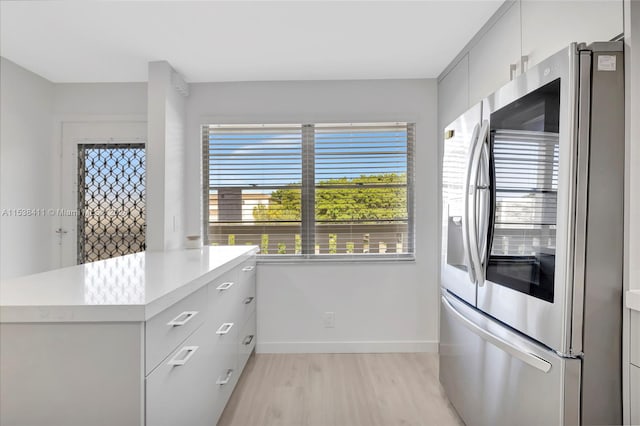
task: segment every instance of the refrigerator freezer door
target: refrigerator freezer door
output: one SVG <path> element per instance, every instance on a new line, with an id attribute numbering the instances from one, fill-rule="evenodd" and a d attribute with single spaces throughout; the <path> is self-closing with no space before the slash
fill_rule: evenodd
<path id="1" fill-rule="evenodd" d="M 580 407 L 580 360 L 561 358 L 553 352 L 519 335 L 448 294 L 443 290 L 440 331 L 440 380 L 452 404 L 467 425 L 547 425 L 578 424 Z"/>
<path id="2" fill-rule="evenodd" d="M 481 310 L 545 345 L 564 354 L 570 353 L 570 334 L 571 314 L 574 204 L 576 112 L 578 50 L 574 44 L 531 69 L 496 92 L 483 101 L 483 118 L 490 121 L 492 176 L 492 209 L 485 283 L 477 290 L 477 307 Z"/>
<path id="3" fill-rule="evenodd" d="M 442 243 L 441 278 L 442 286 L 446 288 L 467 302 L 476 305 L 476 281 L 475 274 L 471 266 L 470 251 L 467 228 L 469 224 L 465 214 L 466 204 L 468 200 L 468 182 L 470 171 L 472 151 L 477 138 L 481 116 L 481 104 L 477 104 L 444 129 L 445 133 L 443 149 L 442 182 L 442 203 L 443 207 L 442 224 Z"/>

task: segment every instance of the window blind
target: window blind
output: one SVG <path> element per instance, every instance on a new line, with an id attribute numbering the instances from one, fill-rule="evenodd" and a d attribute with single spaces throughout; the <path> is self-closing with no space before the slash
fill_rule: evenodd
<path id="1" fill-rule="evenodd" d="M 412 147 L 413 127 L 404 123 L 360 123 L 356 124 L 315 124 L 315 204 L 315 254 L 327 253 L 332 254 L 399 254 L 412 252 L 413 241 L 409 234 L 410 207 L 408 187 L 412 178 L 413 151 Z"/>
<path id="2" fill-rule="evenodd" d="M 354 124 L 240 125 L 203 125 L 203 138 L 205 222 L 209 244 L 255 244 L 260 246 L 262 255 L 300 255 L 308 257 L 331 255 L 404 255 L 413 253 L 413 155 L 414 125 L 405 123 L 360 123 Z"/>
<path id="3" fill-rule="evenodd" d="M 493 151 L 495 167 L 496 202 L 495 217 L 495 228 L 493 240 L 492 255 L 530 255 L 542 251 L 555 248 L 559 154 L 559 139 L 557 133 L 527 131 L 501 130 L 495 132 L 493 141 L 494 145 Z"/>
<path id="4" fill-rule="evenodd" d="M 269 254 L 275 241 L 274 249 L 291 254 L 296 252 L 300 235 L 301 220 L 302 146 L 302 127 L 298 125 L 203 125 L 204 151 L 203 155 L 205 214 L 208 243 L 216 245 L 236 245 L 249 244 L 261 246 L 263 254 Z"/>

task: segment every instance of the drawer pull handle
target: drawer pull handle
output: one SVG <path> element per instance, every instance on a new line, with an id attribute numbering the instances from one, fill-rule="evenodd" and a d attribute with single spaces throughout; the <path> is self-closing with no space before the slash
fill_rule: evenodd
<path id="1" fill-rule="evenodd" d="M 218 378 L 216 382 L 216 384 L 222 386 L 222 385 L 226 385 L 230 380 L 233 373 L 233 369 L 228 369 L 227 371 L 224 379 Z"/>
<path id="2" fill-rule="evenodd" d="M 216 332 L 217 335 L 225 335 L 230 331 L 234 324 L 235 323 L 223 323 Z"/>
<path id="3" fill-rule="evenodd" d="M 244 299 L 243 303 L 246 305 L 250 304 L 254 299 L 254 297 L 246 297 L 248 298 Z"/>
<path id="4" fill-rule="evenodd" d="M 245 266 L 247 267 L 243 267 L 242 270 L 244 272 L 250 272 L 254 270 L 255 268 L 255 266 Z"/>
<path id="5" fill-rule="evenodd" d="M 221 284 L 216 288 L 216 289 L 220 291 L 224 291 L 227 290 L 234 285 L 234 282 L 225 282 Z"/>
<path id="6" fill-rule="evenodd" d="M 166 365 L 175 366 L 181 366 L 186 364 L 186 363 L 193 355 L 199 347 L 197 346 L 184 346 Z M 184 356 L 180 356 L 183 354 L 184 352 Z"/>
<path id="7" fill-rule="evenodd" d="M 187 322 L 191 320 L 194 316 L 198 314 L 198 311 L 185 311 L 180 314 L 169 322 L 166 324 L 169 326 L 177 327 L 185 325 Z"/>
<path id="8" fill-rule="evenodd" d="M 243 341 L 243 345 L 250 345 L 254 338 L 254 335 L 248 335 L 248 337 L 247 335 Z"/>

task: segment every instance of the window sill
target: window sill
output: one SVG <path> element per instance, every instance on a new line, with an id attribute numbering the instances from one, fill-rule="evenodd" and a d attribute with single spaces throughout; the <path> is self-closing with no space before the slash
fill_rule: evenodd
<path id="1" fill-rule="evenodd" d="M 353 256 L 347 255 L 282 255 L 257 255 L 257 264 L 308 264 L 331 263 L 385 263 L 389 262 L 394 263 L 415 263 L 415 254 L 404 254 L 402 255 L 357 255 Z"/>

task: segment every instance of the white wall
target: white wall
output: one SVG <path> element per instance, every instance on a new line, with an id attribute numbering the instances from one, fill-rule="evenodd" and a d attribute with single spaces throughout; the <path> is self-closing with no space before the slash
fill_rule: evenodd
<path id="1" fill-rule="evenodd" d="M 312 352 L 437 350 L 438 328 L 438 267 L 436 93 L 436 80 L 374 80 L 367 81 L 264 82 L 191 84 L 187 106 L 187 172 L 186 181 L 188 209 L 187 228 L 188 233 L 199 233 L 202 228 L 201 190 L 201 140 L 200 125 L 204 123 L 291 123 L 314 122 L 403 121 L 416 122 L 416 262 L 339 263 L 261 264 L 258 270 L 258 352 Z M 335 328 L 323 328 L 321 315 L 327 311 L 335 312 Z"/>
<path id="2" fill-rule="evenodd" d="M 1 220 L 0 277 L 5 278 L 35 273 L 55 268 L 60 266 L 61 247 L 55 230 L 63 224 L 60 217 L 49 214 L 48 210 L 62 208 L 61 191 L 61 169 L 68 166 L 61 163 L 63 123 L 121 122 L 146 120 L 146 83 L 55 84 L 3 58 L 1 58 L 1 81 L 0 142 L 1 173 L 0 188 L 0 208 L 8 210 L 18 208 L 45 209 L 45 216 L 31 217 L 19 217 L 3 216 Z"/>
<path id="3" fill-rule="evenodd" d="M 147 96 L 147 83 L 64 83 L 54 84 L 53 117 L 54 125 L 52 143 L 61 155 L 54 158 L 54 174 L 51 179 L 54 183 L 53 197 L 55 208 L 77 209 L 77 201 L 73 195 L 75 191 L 74 180 L 77 170 L 77 160 L 75 156 L 78 140 L 108 140 L 112 137 L 116 140 L 127 139 L 132 136 L 131 127 L 134 123 L 146 123 Z M 61 267 L 76 264 L 77 260 L 76 236 L 75 232 L 76 222 L 74 217 L 57 216 L 53 218 L 55 228 L 61 228 L 66 231 L 61 238 L 54 236 L 51 248 L 55 260 L 52 267 Z M 146 125 L 145 129 L 141 137 L 146 140 Z"/>
<path id="4" fill-rule="evenodd" d="M 60 83 L 54 85 L 54 101 L 53 110 L 60 120 L 89 121 L 94 120 L 98 117 L 124 115 L 146 116 L 147 108 L 147 83 Z"/>
<path id="5" fill-rule="evenodd" d="M 4 58 L 0 58 L 0 207 L 4 212 L 0 220 L 0 278 L 6 278 L 48 270 L 52 264 L 51 242 L 54 234 L 51 217 L 46 215 L 27 217 L 6 216 L 14 209 L 47 209 L 52 207 L 52 158 L 57 154 L 52 143 L 52 117 L 53 85 L 48 81 Z"/>

